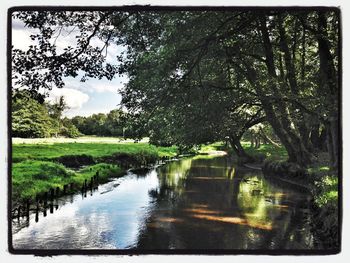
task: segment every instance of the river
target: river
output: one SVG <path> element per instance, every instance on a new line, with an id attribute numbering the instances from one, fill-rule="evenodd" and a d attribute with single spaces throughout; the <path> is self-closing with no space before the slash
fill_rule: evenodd
<path id="1" fill-rule="evenodd" d="M 266 179 L 260 171 L 248 169 L 239 168 L 226 156 L 197 156 L 176 161 L 139 173 L 129 172 L 124 177 L 115 179 L 84 195 L 78 194 L 63 197 L 53 202 L 50 210 L 31 214 L 29 218 L 14 219 L 12 223 L 13 233 L 13 248 L 18 249 L 243 249 L 247 250 L 262 249 L 313 249 L 313 237 L 310 231 L 310 214 L 309 210 L 310 196 Z"/>

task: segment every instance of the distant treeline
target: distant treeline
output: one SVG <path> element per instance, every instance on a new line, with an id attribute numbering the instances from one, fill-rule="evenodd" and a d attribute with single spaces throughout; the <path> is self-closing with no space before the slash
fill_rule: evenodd
<path id="1" fill-rule="evenodd" d="M 55 103 L 50 103 L 43 101 L 39 101 L 32 97 L 31 94 L 25 91 L 15 93 L 12 99 L 12 137 L 32 138 L 55 137 L 59 136 L 72 137 L 77 137 L 83 135 L 112 136 L 124 136 L 126 131 L 126 115 L 121 109 L 115 109 L 106 114 L 100 113 L 88 117 L 76 116 L 71 119 L 63 116 L 63 112 L 68 109 L 63 97 L 59 98 Z"/>
<path id="2" fill-rule="evenodd" d="M 125 134 L 125 115 L 122 110 L 115 109 L 106 114 L 100 113 L 92 115 L 88 117 L 76 116 L 70 120 L 77 128 L 81 133 L 86 135 L 109 136 L 123 136 L 123 128 Z"/>

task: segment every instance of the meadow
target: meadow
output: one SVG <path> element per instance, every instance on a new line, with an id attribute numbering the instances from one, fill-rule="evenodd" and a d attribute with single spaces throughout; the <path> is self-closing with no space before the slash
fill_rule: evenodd
<path id="1" fill-rule="evenodd" d="M 75 139 L 63 138 L 26 139 L 14 138 L 12 148 L 12 200 L 14 204 L 28 199 L 33 200 L 37 195 L 41 195 L 53 188 L 62 188 L 67 184 L 74 184 L 78 190 L 84 182 L 99 172 L 100 181 L 104 182 L 113 177 L 124 176 L 127 167 L 122 167 L 120 159 L 124 162 L 129 161 L 134 166 L 140 166 L 146 162 L 152 163 L 161 158 L 171 158 L 179 155 L 177 146 L 165 147 L 159 147 L 149 144 L 146 139 L 136 143 L 131 140 L 123 140 L 120 138 L 108 137 L 84 136 Z M 338 180 L 330 175 L 329 166 L 319 157 L 319 161 L 307 169 L 308 174 L 316 177 L 317 191 L 315 200 L 321 205 L 337 201 Z M 242 145 L 246 152 L 253 156 L 263 156 L 263 159 L 270 161 L 287 161 L 287 154 L 285 148 L 267 144 L 262 145 L 258 148 L 251 147 L 249 142 L 242 141 Z M 196 153 L 203 154 L 209 154 L 218 151 L 225 151 L 232 155 L 232 149 L 222 141 L 206 145 L 202 145 Z M 70 167 L 66 160 L 86 160 L 78 167 Z"/>
<path id="2" fill-rule="evenodd" d="M 75 190 L 79 189 L 86 179 L 88 180 L 98 172 L 100 182 L 103 182 L 112 177 L 118 177 L 125 174 L 126 168 L 121 166 L 121 161 L 127 161 L 133 165 L 138 166 L 150 162 L 152 163 L 161 158 L 171 158 L 178 154 L 177 147 L 158 147 L 151 145 L 146 142 L 140 142 L 136 143 L 129 140 L 125 142 L 117 138 L 82 137 L 76 139 L 72 142 L 65 138 L 39 139 L 21 139 L 17 138 L 13 139 L 12 152 L 12 203 L 16 204 L 25 200 L 34 200 L 36 196 L 41 195 L 53 188 L 54 189 L 58 188 L 63 189 L 64 185 L 71 184 L 75 185 Z M 82 161 L 81 165 L 77 167 L 70 167 L 69 165 L 71 160 Z"/>

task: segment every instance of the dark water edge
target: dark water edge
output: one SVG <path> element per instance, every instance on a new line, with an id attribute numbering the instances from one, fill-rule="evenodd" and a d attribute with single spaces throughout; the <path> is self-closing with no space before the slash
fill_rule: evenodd
<path id="1" fill-rule="evenodd" d="M 238 168 L 228 157 L 199 156 L 171 162 L 166 165 L 137 174 L 130 172 L 124 177 L 115 179 L 83 195 L 77 194 L 64 197 L 53 201 L 46 212 L 40 211 L 38 215 L 32 213 L 29 218 L 13 219 L 13 245 L 15 249 L 191 249 L 315 249 L 314 237 L 310 229 L 311 218 L 310 213 L 311 195 L 271 183 L 258 171 Z"/>

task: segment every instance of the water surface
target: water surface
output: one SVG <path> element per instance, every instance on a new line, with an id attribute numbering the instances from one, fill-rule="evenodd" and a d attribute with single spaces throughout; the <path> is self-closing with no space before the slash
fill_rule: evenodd
<path id="1" fill-rule="evenodd" d="M 313 238 L 310 232 L 308 207 L 310 198 L 307 194 L 303 194 L 264 178 L 260 171 L 239 168 L 227 157 L 200 156 L 171 162 L 165 165 L 137 174 L 130 172 L 125 176 L 100 186 L 96 191 L 88 192 L 86 196 L 79 194 L 62 198 L 54 201 L 52 211 L 41 212 L 36 219 L 34 213 L 28 219 L 13 220 L 13 244 L 15 248 L 36 249 L 126 249 L 130 248 L 145 249 L 313 249 Z"/>

